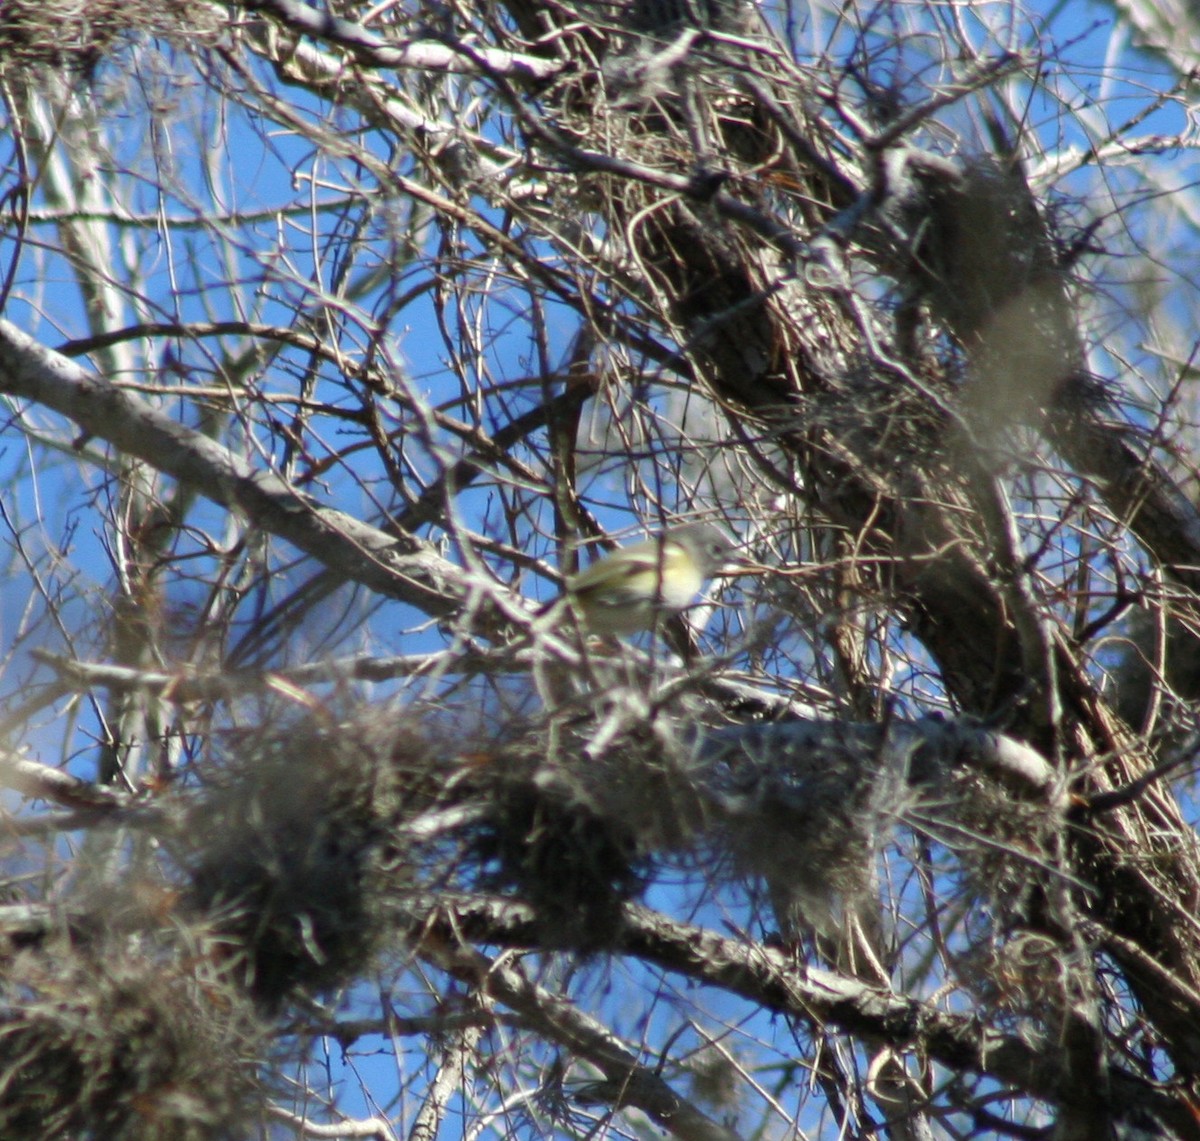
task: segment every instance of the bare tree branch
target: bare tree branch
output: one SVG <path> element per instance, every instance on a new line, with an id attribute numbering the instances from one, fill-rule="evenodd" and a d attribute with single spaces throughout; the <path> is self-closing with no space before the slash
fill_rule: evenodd
<path id="1" fill-rule="evenodd" d="M 41 403 L 77 423 L 83 430 L 148 463 L 215 502 L 242 511 L 253 525 L 283 538 L 346 578 L 440 616 L 452 612 L 471 589 L 461 570 L 442 559 L 416 538 L 391 536 L 340 511 L 324 507 L 269 472 L 252 470 L 248 464 L 200 433 L 174 421 L 149 404 L 40 345 L 7 321 L 0 323 L 0 391 Z"/>
<path id="2" fill-rule="evenodd" d="M 410 68 L 457 73 L 474 71 L 481 66 L 489 73 L 531 80 L 548 80 L 564 68 L 560 62 L 522 53 L 431 41 L 416 41 L 405 44 L 392 44 L 371 33 L 361 25 L 293 0 L 255 0 L 231 5 L 234 9 L 265 13 L 274 17 L 290 30 L 330 42 L 351 51 L 360 62 L 383 68 Z"/>

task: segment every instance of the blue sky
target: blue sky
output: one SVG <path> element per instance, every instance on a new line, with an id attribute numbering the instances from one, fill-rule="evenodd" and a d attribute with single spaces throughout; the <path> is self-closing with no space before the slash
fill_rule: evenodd
<path id="1" fill-rule="evenodd" d="M 278 131 L 264 148 L 262 127 L 239 110 L 220 108 L 179 57 L 169 83 L 150 69 L 132 76 L 134 96 L 113 107 L 115 154 L 99 174 L 123 206 L 150 219 L 143 228 L 110 227 L 114 276 L 121 279 L 132 262 L 139 301 L 109 315 L 113 328 L 143 320 L 250 320 L 288 326 L 300 311 L 341 321 L 346 346 L 361 347 L 367 329 L 428 270 L 423 257 L 452 238 L 481 253 L 469 235 L 426 230 L 420 258 L 410 258 L 399 243 L 411 204 L 397 199 L 357 228 L 360 185 L 372 186 L 369 174 L 314 152 L 310 144 Z M 40 607 L 16 552 L 0 596 L 0 641 L 13 658 L 4 680 L 9 696 L 24 690 L 31 667 L 24 655 L 31 646 L 104 658 L 100 619 L 113 579 L 110 536 L 101 511 L 113 488 L 70 451 L 75 432 L 33 409 L 27 418 L 44 426 L 61 449 L 33 464 L 15 427 L 0 435 L 0 471 L 8 513 L 43 581 L 64 583 L 63 628 L 29 618 Z M 1027 49 L 1036 33 L 1060 46 L 1067 65 L 1034 96 L 1019 78 L 1006 89 L 1010 104 L 1055 145 L 1089 146 L 1105 138 L 1108 127 L 1145 115 L 1138 132 L 1169 136 L 1185 129 L 1182 104 L 1157 100 L 1171 78 L 1159 61 L 1114 37 L 1107 7 L 1071 3 L 1045 8 L 1046 27 L 1027 22 L 1015 27 L 1008 47 Z M 537 342 L 528 292 L 521 283 L 495 279 L 478 305 L 440 310 L 433 292 L 418 292 L 387 322 L 388 350 L 432 405 L 463 416 L 458 374 L 502 386 L 561 365 L 577 325 L 574 314 L 551 303 L 545 313 L 545 343 Z M 689 1004 L 713 1025 L 736 1024 L 733 1039 L 748 1034 L 786 1056 L 791 1034 L 781 1020 L 754 1016 L 727 995 L 689 991 L 648 1011 L 613 1011 L 619 995 L 654 990 L 645 967 L 624 964 L 591 966 L 578 987 L 598 1009 L 646 1026 L 629 1033 L 659 1043 L 683 1023 Z M 32 226 L 5 314 L 50 344 L 89 333 L 83 300 L 50 225 Z M 1144 222 L 1145 263 L 1103 266 L 1092 319 L 1116 330 L 1146 288 L 1147 266 L 1172 258 L 1162 314 L 1182 320 L 1194 303 L 1195 233 L 1183 211 L 1166 234 Z M 326 652 L 430 650 L 444 644 L 444 635 L 398 604 L 363 601 L 352 622 L 338 624 L 345 597 L 337 597 L 311 619 L 288 651 L 297 660 L 315 646 Z M 353 425 L 331 423 L 321 453 L 303 458 L 321 470 L 310 490 L 324 500 L 373 519 L 396 505 L 372 448 L 357 449 L 345 466 L 322 461 L 360 441 Z M 1080 195 L 1077 223 L 1146 191 L 1145 171 L 1132 164 L 1107 166 L 1103 178 L 1087 164 L 1058 181 L 1058 191 Z M 139 360 L 162 383 L 217 384 L 214 345 L 156 338 Z M 96 714 L 85 705 L 76 718 L 49 719 L 25 741 L 47 762 L 74 756 L 81 775 L 93 771 Z M 370 1040 L 359 1043 L 352 1068 L 331 1047 L 328 1067 L 350 1113 L 367 1112 L 358 1080 L 377 1090 L 396 1081 L 396 1062 Z M 615 464 L 592 474 L 592 501 L 607 526 L 631 529 L 628 471 Z M 387 272 L 356 296 L 332 297 L 339 260 L 366 243 Z M 308 356 L 294 349 L 262 369 L 247 369 L 247 381 L 293 397 L 307 381 Z M 942 75 L 943 64 L 917 35 L 894 60 L 902 93 Z M 462 520 L 471 527 L 504 538 L 500 496 L 485 484 L 461 497 Z M 1149 155 L 1163 192 L 1181 192 L 1197 180 L 1194 155 Z M 194 109 L 174 121 L 169 135 L 156 135 L 137 96 L 141 91 L 186 100 Z M 1150 332 L 1120 338 L 1122 356 L 1100 353 L 1115 375 L 1123 361 L 1161 370 Z M 314 370 L 313 399 L 344 408 L 355 400 L 337 369 L 325 363 Z M 282 462 L 285 433 L 275 429 L 231 438 L 265 464 Z M 221 511 L 200 503 L 189 514 L 194 552 L 224 531 Z M 485 410 L 484 427 L 495 427 L 495 416 L 541 399 L 538 386 L 502 392 Z M 733 891 L 726 901 L 707 900 L 697 919 L 713 925 L 744 919 Z M 405 438 L 415 477 L 433 478 L 437 468 L 422 440 Z M 313 572 L 311 564 L 275 577 L 263 602 L 268 606 Z M 171 602 L 181 608 L 203 604 L 207 587 L 198 581 L 173 586 Z M 967 138 L 980 129 L 978 115 L 966 103 L 943 119 Z M 683 906 L 681 890 L 670 886 L 651 893 L 666 908 Z M 11 182 L 14 159 L 11 136 L 0 143 L 0 158 Z M 0 241 L 0 267 L 14 254 L 12 229 Z M 523 589 L 542 598 L 553 588 L 529 576 Z M 530 515 L 546 533 L 552 526 L 545 503 Z M 120 94 L 116 78 L 100 74 L 99 88 Z M 834 32 L 814 25 L 805 32 L 817 43 Z M 354 1002 L 371 1008 L 377 997 L 365 987 Z M 932 131 L 928 142 L 956 146 L 950 135 Z M 287 96 L 304 109 L 307 97 L 290 87 Z M 178 404 L 183 415 L 198 423 L 193 406 Z M 339 633 L 336 646 L 324 641 L 330 626 Z M 1002 6 L 979 9 L 1000 21 Z M 975 22 L 979 13 L 959 8 L 962 18 Z M 280 424 L 293 407 L 279 404 Z"/>

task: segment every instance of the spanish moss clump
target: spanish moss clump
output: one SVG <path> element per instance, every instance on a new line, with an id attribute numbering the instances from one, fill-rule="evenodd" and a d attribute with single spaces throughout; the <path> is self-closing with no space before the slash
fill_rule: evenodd
<path id="1" fill-rule="evenodd" d="M 292 730 L 250 737 L 238 743 L 237 754 L 221 772 L 220 782 L 193 816 L 183 861 L 190 878 L 189 905 L 220 930 L 250 992 L 268 1008 L 275 1008 L 296 991 L 323 992 L 347 983 L 370 962 L 386 920 L 383 864 L 402 798 L 390 740 L 366 727 L 350 723 L 321 725 L 310 722 Z"/>
<path id="2" fill-rule="evenodd" d="M 541 935 L 548 945 L 591 952 L 612 944 L 620 930 L 622 905 L 643 886 L 636 863 L 636 846 L 631 835 L 613 820 L 600 815 L 586 805 L 537 789 L 531 782 L 498 789 L 486 816 L 474 833 L 474 857 L 483 865 L 482 886 L 491 890 L 510 891 L 535 908 Z"/>
<path id="3" fill-rule="evenodd" d="M 829 727 L 812 722 L 713 732 L 700 750 L 713 812 L 713 832 L 717 842 L 743 871 L 764 879 L 782 935 L 829 934 L 840 925 L 840 917 L 870 893 L 877 851 L 913 797 L 906 787 L 907 749 L 890 747 L 882 730 Z"/>
<path id="4" fill-rule="evenodd" d="M 40 949 L 23 951 L 6 964 L 0 995 L 0 1137 L 34 1140 L 88 1136 L 113 1141 L 212 1141 L 243 1136 L 261 1096 L 255 1077 L 263 1040 L 249 1004 L 216 963 L 203 955 L 140 947 L 135 939 L 110 940 L 82 949 L 57 936 Z"/>

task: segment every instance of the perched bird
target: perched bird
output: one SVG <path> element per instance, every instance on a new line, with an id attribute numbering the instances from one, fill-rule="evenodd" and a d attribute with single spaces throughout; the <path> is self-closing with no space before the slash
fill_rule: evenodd
<path id="1" fill-rule="evenodd" d="M 650 539 L 617 550 L 568 579 L 563 596 L 571 601 L 590 633 L 626 635 L 653 628 L 660 615 L 678 613 L 690 606 L 709 578 L 732 556 L 732 541 L 714 525 L 697 523 L 675 526 Z"/>

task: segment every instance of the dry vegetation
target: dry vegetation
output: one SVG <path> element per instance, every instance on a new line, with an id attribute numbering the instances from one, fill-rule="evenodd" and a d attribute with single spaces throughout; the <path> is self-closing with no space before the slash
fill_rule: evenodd
<path id="1" fill-rule="evenodd" d="M 1195 85 L 1138 10 L 1114 10 L 1115 31 L 1001 5 L 748 6 L 728 0 L 330 4 L 35 4 L 0 2 L 0 290 L 2 619 L 0 740 L 0 1134 L 36 1138 L 497 1137 L 666 1133 L 685 1141 L 759 1137 L 1200 1137 L 1200 851 L 1194 829 L 1200 516 L 1194 505 Z M 737 535 L 752 569 L 715 579 L 698 607 L 630 644 L 589 638 L 547 600 L 605 546 L 685 518 L 716 520 Z M 1128 19 L 1149 39 L 1138 56 L 1119 38 Z"/>

